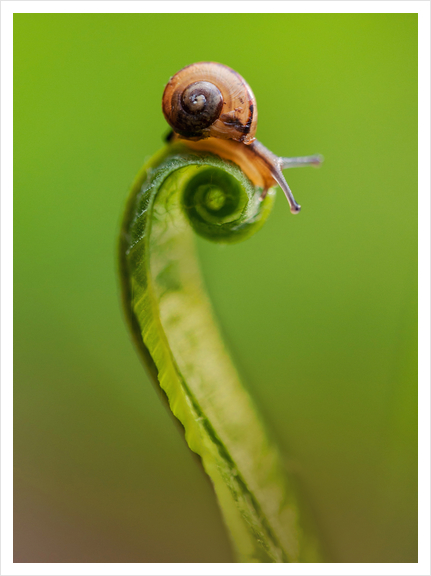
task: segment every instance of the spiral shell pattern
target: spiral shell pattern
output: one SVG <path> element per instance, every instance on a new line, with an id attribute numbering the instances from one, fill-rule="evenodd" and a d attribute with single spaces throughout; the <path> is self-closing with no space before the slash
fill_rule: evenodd
<path id="1" fill-rule="evenodd" d="M 257 122 L 257 108 L 255 98 L 251 89 L 246 82 L 237 72 L 226 66 L 212 62 L 201 62 L 185 67 L 172 77 L 165 88 L 162 101 L 162 107 L 164 115 L 174 132 L 184 139 L 197 140 L 212 137 L 224 139 L 229 139 L 247 144 L 251 143 L 255 138 Z"/>

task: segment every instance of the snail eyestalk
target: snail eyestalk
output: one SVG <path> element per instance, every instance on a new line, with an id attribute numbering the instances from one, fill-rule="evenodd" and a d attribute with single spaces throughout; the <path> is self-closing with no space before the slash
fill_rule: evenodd
<path id="1" fill-rule="evenodd" d="M 289 187 L 284 177 L 281 172 L 281 170 L 295 167 L 312 166 L 319 167 L 323 161 L 323 156 L 319 154 L 314 155 L 301 157 L 279 157 L 278 160 L 279 170 L 275 169 L 273 173 L 274 178 L 282 189 L 289 203 L 291 212 L 292 214 L 296 214 L 300 212 L 301 206 L 297 204 Z"/>
<path id="2" fill-rule="evenodd" d="M 280 170 L 274 170 L 273 174 L 274 178 L 280 187 L 283 191 L 289 203 L 291 214 L 297 214 L 301 211 L 301 206 L 296 202 L 294 197 L 283 175 Z"/>
<path id="3" fill-rule="evenodd" d="M 279 160 L 280 169 L 284 169 L 296 167 L 312 166 L 319 167 L 322 163 L 324 159 L 322 155 L 316 153 L 315 155 L 299 157 L 280 157 Z"/>

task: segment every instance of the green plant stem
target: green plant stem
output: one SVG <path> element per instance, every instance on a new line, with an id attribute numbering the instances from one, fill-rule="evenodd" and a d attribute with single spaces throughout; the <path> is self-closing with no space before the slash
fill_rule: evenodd
<path id="1" fill-rule="evenodd" d="M 194 247 L 193 230 L 211 240 L 230 243 L 245 239 L 259 229 L 269 214 L 274 198 L 274 190 L 261 203 L 259 199 L 261 190 L 254 187 L 236 165 L 207 154 L 192 154 L 185 146 L 177 145 L 163 150 L 144 167 L 133 186 L 123 223 L 120 242 L 120 261 L 124 306 L 135 341 L 152 377 L 166 396 L 172 413 L 183 425 L 188 446 L 201 458 L 205 470 L 211 479 L 239 561 L 246 562 L 298 562 L 317 561 L 315 541 L 304 534 L 300 526 L 298 505 L 284 474 L 276 448 L 269 440 L 250 398 L 243 386 L 225 348 L 203 286 Z"/>

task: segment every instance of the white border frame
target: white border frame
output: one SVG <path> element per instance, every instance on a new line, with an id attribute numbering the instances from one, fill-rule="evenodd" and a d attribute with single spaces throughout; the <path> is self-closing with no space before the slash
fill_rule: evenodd
<path id="1" fill-rule="evenodd" d="M 430 219 L 430 5 L 428 1 L 313 1 L 236 1 L 222 2 L 164 1 L 66 1 L 47 0 L 43 1 L 3 1 L 1 5 L 1 154 L 2 158 L 1 185 L 1 279 L 2 299 L 1 306 L 2 378 L 1 401 L 1 474 L 2 483 L 1 502 L 1 575 L 141 575 L 202 575 L 234 574 L 247 575 L 312 575 L 316 574 L 329 575 L 430 575 L 430 389 Z M 13 250 L 12 246 L 13 228 L 12 220 L 13 212 L 12 194 L 13 188 L 13 13 L 60 13 L 193 13 L 197 12 L 226 13 L 254 12 L 259 13 L 419 13 L 419 265 L 419 499 L 419 560 L 418 564 L 386 563 L 349 564 L 345 563 L 309 564 L 193 564 L 81 563 L 13 563 L 12 544 L 12 529 L 13 454 L 12 450 L 13 360 L 12 336 L 13 332 Z"/>

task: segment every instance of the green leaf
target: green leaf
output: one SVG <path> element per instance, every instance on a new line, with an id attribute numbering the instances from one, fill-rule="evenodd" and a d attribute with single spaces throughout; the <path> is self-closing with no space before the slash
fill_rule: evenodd
<path id="1" fill-rule="evenodd" d="M 242 385 L 226 350 L 202 283 L 194 246 L 193 231 L 215 242 L 233 243 L 247 238 L 260 228 L 271 210 L 275 193 L 272 189 L 262 203 L 259 198 L 262 191 L 253 186 L 237 166 L 212 155 L 191 153 L 183 144 L 166 147 L 142 169 L 133 186 L 123 223 L 120 242 L 120 264 L 124 305 L 134 339 L 151 375 L 161 388 L 173 414 L 183 425 L 188 446 L 200 457 L 205 470 L 211 479 L 240 562 L 292 562 L 317 561 L 314 539 L 306 538 L 299 525 L 298 506 L 284 473 L 277 450 L 269 440 L 254 405 Z"/>

